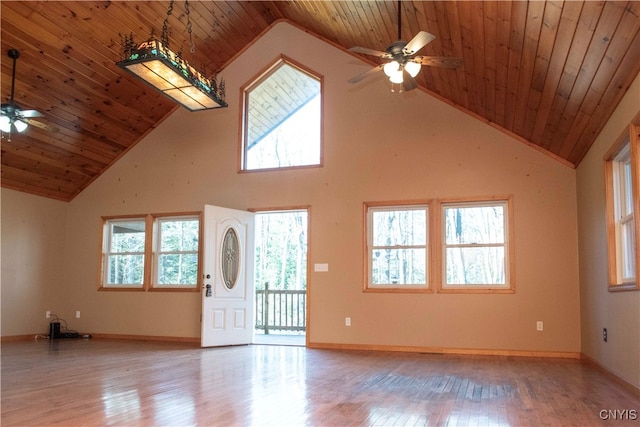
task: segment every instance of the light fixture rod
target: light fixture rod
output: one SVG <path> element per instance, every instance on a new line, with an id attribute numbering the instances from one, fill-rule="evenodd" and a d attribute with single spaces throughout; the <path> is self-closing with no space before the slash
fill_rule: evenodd
<path id="1" fill-rule="evenodd" d="M 8 52 L 8 56 L 13 59 L 12 76 L 10 102 L 13 103 L 14 99 L 15 83 L 16 69 L 17 59 L 19 58 L 20 54 L 18 50 L 16 49 L 10 49 Z"/>
<path id="2" fill-rule="evenodd" d="M 401 40 L 401 0 L 398 0 L 398 40 Z"/>

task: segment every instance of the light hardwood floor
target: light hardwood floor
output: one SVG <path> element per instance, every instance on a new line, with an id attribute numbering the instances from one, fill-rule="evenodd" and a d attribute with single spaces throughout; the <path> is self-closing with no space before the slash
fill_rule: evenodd
<path id="1" fill-rule="evenodd" d="M 1 426 L 66 425 L 160 426 L 165 425 L 303 426 L 421 425 L 481 426 L 638 425 L 640 400 L 594 367 L 576 360 L 489 356 L 468 356 L 308 349 L 304 347 L 260 345 L 202 349 L 187 344 L 94 340 L 39 341 L 2 344 Z M 618 420 L 601 420 L 601 411 L 619 410 Z"/>

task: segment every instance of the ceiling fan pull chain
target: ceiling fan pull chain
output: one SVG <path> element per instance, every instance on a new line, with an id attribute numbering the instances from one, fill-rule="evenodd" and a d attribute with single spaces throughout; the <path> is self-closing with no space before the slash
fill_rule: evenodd
<path id="1" fill-rule="evenodd" d="M 185 11 L 187 19 L 187 28 L 189 36 L 190 46 L 190 50 L 191 54 L 195 54 L 195 47 L 192 36 L 192 24 L 190 18 L 190 12 L 188 0 L 185 0 Z"/>

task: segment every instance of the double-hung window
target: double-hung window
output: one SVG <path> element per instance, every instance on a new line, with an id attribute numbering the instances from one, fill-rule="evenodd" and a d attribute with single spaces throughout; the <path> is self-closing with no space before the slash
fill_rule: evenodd
<path id="1" fill-rule="evenodd" d="M 145 215 L 126 217 L 103 217 L 102 238 L 103 243 L 101 258 L 102 269 L 100 290 L 198 290 L 197 283 L 199 275 L 200 233 L 200 215 L 197 213 L 180 215 Z"/>
<path id="2" fill-rule="evenodd" d="M 102 286 L 110 288 L 143 288 L 145 267 L 146 225 L 146 217 L 131 218 L 111 219 L 104 222 L 103 269 Z"/>
<path id="3" fill-rule="evenodd" d="M 510 273 L 511 269 L 512 247 L 510 240 L 509 207 L 509 199 L 503 200 L 451 202 L 441 204 L 442 250 L 442 282 L 441 289 L 454 291 L 513 292 L 514 286 Z"/>
<path id="4" fill-rule="evenodd" d="M 622 283 L 634 282 L 636 269 L 635 262 L 634 234 L 634 215 L 632 191 L 633 187 L 632 182 L 631 157 L 629 144 L 627 143 L 622 151 L 614 160 L 613 165 L 615 230 L 618 258 L 618 275 Z"/>
<path id="5" fill-rule="evenodd" d="M 639 289 L 636 277 L 638 255 L 637 250 L 638 245 L 636 231 L 638 220 L 635 208 L 638 197 L 637 181 L 638 177 L 638 163 L 637 154 L 638 134 L 640 127 L 631 125 L 630 130 L 607 154 L 605 158 L 606 188 L 605 192 L 607 221 L 609 280 L 609 290 L 634 290 Z"/>
<path id="6" fill-rule="evenodd" d="M 432 280 L 436 283 L 438 292 L 479 293 L 515 293 L 515 283 L 513 275 L 514 257 L 512 199 L 508 196 L 474 200 L 417 202 L 408 204 L 365 203 L 365 269 L 364 291 L 384 292 L 430 292 Z M 430 214 L 430 206 L 436 206 L 435 215 Z M 434 230 L 441 230 L 440 233 L 429 233 Z"/>
<path id="7" fill-rule="evenodd" d="M 155 222 L 154 269 L 154 278 L 153 282 L 155 287 L 166 288 L 176 287 L 181 288 L 192 288 L 196 287 L 198 279 L 199 233 L 199 221 L 197 217 L 169 217 L 157 218 Z"/>
<path id="8" fill-rule="evenodd" d="M 366 214 L 367 254 L 367 272 L 365 286 L 365 290 L 386 290 L 390 289 L 403 291 L 427 290 L 429 286 L 428 273 L 429 217 L 427 204 L 382 206 L 374 206 L 365 204 Z"/>

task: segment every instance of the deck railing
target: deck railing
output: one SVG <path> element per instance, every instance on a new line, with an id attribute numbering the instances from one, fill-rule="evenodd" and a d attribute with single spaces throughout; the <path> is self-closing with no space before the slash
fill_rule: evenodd
<path id="1" fill-rule="evenodd" d="M 268 283 L 265 283 L 265 289 L 260 290 L 256 288 L 256 322 L 255 329 L 263 330 L 266 335 L 273 331 L 291 331 L 304 332 L 306 329 L 306 290 L 275 290 L 269 289 Z"/>

